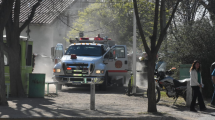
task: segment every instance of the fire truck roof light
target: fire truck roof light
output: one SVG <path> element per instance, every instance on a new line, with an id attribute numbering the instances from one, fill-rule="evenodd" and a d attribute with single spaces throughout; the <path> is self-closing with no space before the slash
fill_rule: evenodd
<path id="1" fill-rule="evenodd" d="M 95 37 L 94 40 L 104 40 L 104 39 L 99 37 Z"/>
<path id="2" fill-rule="evenodd" d="M 89 38 L 80 38 L 80 40 L 89 40 Z"/>

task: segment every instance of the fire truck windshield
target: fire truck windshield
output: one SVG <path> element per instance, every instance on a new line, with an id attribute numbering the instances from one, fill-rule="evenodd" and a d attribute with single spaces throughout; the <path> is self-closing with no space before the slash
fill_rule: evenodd
<path id="1" fill-rule="evenodd" d="M 101 46 L 84 45 L 72 45 L 74 46 L 70 46 L 66 52 L 65 55 L 77 54 L 75 55 L 79 56 L 102 56 L 102 51 Z"/>

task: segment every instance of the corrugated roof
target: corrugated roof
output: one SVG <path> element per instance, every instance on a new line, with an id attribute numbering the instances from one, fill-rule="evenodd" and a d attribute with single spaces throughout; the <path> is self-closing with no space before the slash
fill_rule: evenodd
<path id="1" fill-rule="evenodd" d="M 47 24 L 51 23 L 54 19 L 75 1 L 76 0 L 43 0 L 41 3 L 41 4 L 36 10 L 33 20 L 32 19 L 31 23 L 36 23 L 38 24 L 43 23 Z M 21 0 L 20 20 L 21 23 L 25 21 L 30 13 L 33 6 L 38 0 Z M 2 1 L 3 0 L 0 0 L 0 4 Z"/>
<path id="2" fill-rule="evenodd" d="M 34 16 L 33 21 L 32 19 L 31 23 L 38 23 L 36 24 L 44 23 L 48 24 L 50 23 L 72 3 L 75 1 L 73 0 L 43 0 L 41 3 L 41 4 L 37 9 Z M 22 4 L 21 2 L 20 20 L 20 22 L 24 22 L 28 17 L 28 16 L 30 13 L 32 6 L 38 1 L 36 0 L 21 0 Z"/>

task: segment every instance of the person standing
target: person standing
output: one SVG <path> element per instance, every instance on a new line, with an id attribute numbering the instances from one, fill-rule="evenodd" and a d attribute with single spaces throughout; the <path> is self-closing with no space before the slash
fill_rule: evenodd
<path id="1" fill-rule="evenodd" d="M 197 112 L 196 108 L 195 110 L 196 100 L 198 96 L 198 100 L 200 111 L 202 111 L 206 110 L 205 104 L 203 100 L 202 93 L 200 92 L 200 88 L 202 88 L 203 84 L 202 85 L 202 80 L 200 70 L 201 70 L 200 67 L 200 62 L 196 60 L 192 63 L 192 65 L 190 69 L 190 74 L 191 80 L 190 84 L 192 88 L 193 92 L 192 100 L 191 103 L 190 107 L 190 111 Z"/>
<path id="2" fill-rule="evenodd" d="M 212 73 L 211 71 L 212 78 L 212 82 L 214 87 L 214 92 L 212 98 L 211 105 L 214 106 L 215 106 L 215 71 L 214 67 L 215 69 L 214 65 L 215 67 L 215 62 L 211 65 L 211 69 Z"/>

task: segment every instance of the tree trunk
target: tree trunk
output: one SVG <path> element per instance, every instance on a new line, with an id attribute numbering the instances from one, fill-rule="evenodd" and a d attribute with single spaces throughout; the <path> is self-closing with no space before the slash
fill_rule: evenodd
<path id="1" fill-rule="evenodd" d="M 0 29 L 0 37 L 1 35 L 0 42 L 0 106 L 4 106 L 8 105 L 7 100 L 5 95 L 6 91 L 4 90 L 6 90 L 5 83 L 5 77 L 4 72 L 5 74 L 4 68 L 5 70 L 4 65 L 4 54 L 3 43 L 4 45 L 3 40 L 3 29 L 1 29 L 2 28 L 4 27 L 1 27 Z"/>
<path id="2" fill-rule="evenodd" d="M 12 48 L 14 49 L 9 49 L 8 53 L 9 59 L 10 75 L 11 96 L 14 97 L 25 97 L 25 94 L 22 82 L 21 75 L 21 66 L 20 68 L 21 64 L 20 65 L 21 61 L 21 50 L 19 44 L 15 47 Z"/>
<path id="3" fill-rule="evenodd" d="M 4 63 L 4 49 L 3 36 L 3 32 L 5 25 L 9 18 L 9 16 L 11 12 L 14 1 L 15 0 L 1 0 L 0 7 L 1 5 L 0 10 L 0 17 L 1 15 L 0 24 L 0 37 L 1 35 L 0 40 L 0 106 L 3 106 L 8 105 L 7 100 L 5 95 L 6 91 L 4 90 L 6 90 L 5 83 L 4 68 L 5 70 Z"/>
<path id="4" fill-rule="evenodd" d="M 157 112 L 156 103 L 155 88 L 154 74 L 155 64 L 155 57 L 152 57 L 153 56 L 157 56 L 152 54 L 151 53 L 151 57 L 149 57 L 148 60 L 148 69 L 147 73 L 148 77 L 148 112 Z"/>
<path id="5" fill-rule="evenodd" d="M 0 106 L 4 106 L 8 105 L 7 100 L 5 95 L 6 91 L 4 90 L 6 90 L 5 83 L 4 68 L 4 54 L 2 45 L 0 45 Z"/>

